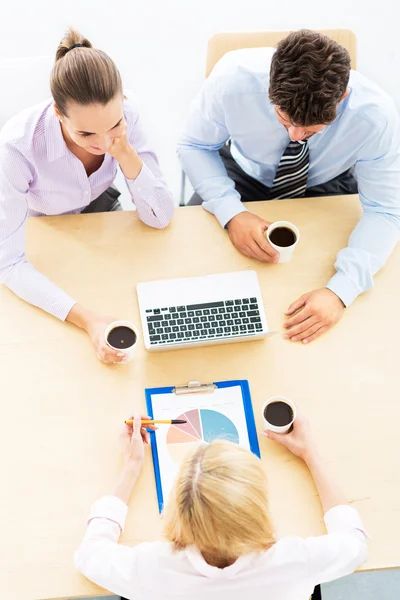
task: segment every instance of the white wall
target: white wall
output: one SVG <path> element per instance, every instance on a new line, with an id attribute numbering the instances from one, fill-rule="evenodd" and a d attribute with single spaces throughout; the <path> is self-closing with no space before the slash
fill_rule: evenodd
<path id="1" fill-rule="evenodd" d="M 23 0 L 7 4 L 7 8 L 2 8 L 0 24 L 0 59 L 36 55 L 53 54 L 65 28 L 70 24 L 81 30 L 95 45 L 110 54 L 120 68 L 126 87 L 134 90 L 145 107 L 151 133 L 166 177 L 177 198 L 179 190 L 180 170 L 175 154 L 175 146 L 180 126 L 190 102 L 203 81 L 207 40 L 214 32 L 248 30 L 346 27 L 355 31 L 358 39 L 358 70 L 380 84 L 395 100 L 400 110 L 400 47 L 398 40 L 400 13 L 396 0 L 279 0 L 141 0 L 69 0 L 62 2 L 43 0 Z"/>

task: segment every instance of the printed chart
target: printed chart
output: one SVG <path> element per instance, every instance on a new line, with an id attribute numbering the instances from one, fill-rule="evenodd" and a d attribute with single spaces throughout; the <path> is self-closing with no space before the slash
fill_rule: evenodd
<path id="1" fill-rule="evenodd" d="M 175 418 L 185 420 L 188 422 L 181 425 L 171 425 L 168 431 L 166 441 L 168 451 L 170 456 L 176 463 L 180 464 L 188 452 L 194 449 L 196 445 L 203 441 L 209 443 L 216 439 L 221 439 L 239 444 L 239 434 L 237 429 L 233 422 L 226 416 L 218 411 L 207 409 L 192 409 Z"/>
<path id="2" fill-rule="evenodd" d="M 162 510 L 169 496 L 181 464 L 191 452 L 196 450 L 200 443 L 210 443 L 216 439 L 229 441 L 251 451 L 251 440 L 254 445 L 255 452 L 259 457 L 259 453 L 250 396 L 247 383 L 234 381 L 231 386 L 224 384 L 212 391 L 176 394 L 174 390 L 155 390 L 147 396 L 148 410 L 154 419 L 177 419 L 187 421 L 183 424 L 161 426 L 152 436 L 152 448 L 159 507 Z"/>

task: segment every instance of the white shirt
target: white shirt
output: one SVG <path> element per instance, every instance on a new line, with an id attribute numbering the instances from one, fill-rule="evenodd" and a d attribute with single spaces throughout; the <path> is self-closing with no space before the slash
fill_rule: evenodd
<path id="1" fill-rule="evenodd" d="M 188 600 L 242 600 L 247 597 L 253 600 L 308 600 L 316 585 L 350 574 L 367 558 L 366 537 L 358 512 L 350 506 L 336 506 L 324 515 L 328 535 L 303 539 L 295 536 L 281 539 L 267 552 L 247 554 L 241 557 L 231 566 L 221 569 L 208 565 L 194 546 L 175 552 L 169 542 L 151 542 L 129 547 L 118 544 L 118 539 L 124 528 L 128 508 L 119 498 L 108 496 L 95 503 L 92 509 L 86 534 L 80 547 L 75 555 L 75 567 L 90 580 L 113 593 L 134 600 L 170 600 L 180 598 Z"/>

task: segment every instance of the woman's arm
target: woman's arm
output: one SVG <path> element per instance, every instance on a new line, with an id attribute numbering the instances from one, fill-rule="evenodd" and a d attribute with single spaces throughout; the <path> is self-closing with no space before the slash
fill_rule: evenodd
<path id="1" fill-rule="evenodd" d="M 290 451 L 304 460 L 308 467 L 313 478 L 325 515 L 324 517 L 328 535 L 308 538 L 304 542 L 306 547 L 308 563 L 314 584 L 323 583 L 350 574 L 367 559 L 366 533 L 359 515 L 357 511 L 348 505 L 348 501 L 345 495 L 330 475 L 326 465 L 320 455 L 312 438 L 307 420 L 299 414 L 294 423 L 292 432 L 286 435 L 280 435 L 269 431 L 263 432 L 265 436 L 284 445 Z"/>
<path id="2" fill-rule="evenodd" d="M 127 504 L 131 495 L 142 468 L 144 457 L 144 445 L 148 445 L 150 440 L 150 436 L 147 430 L 141 424 L 141 419 L 149 419 L 152 417 L 146 416 L 141 417 L 137 414 L 129 418 L 134 422 L 134 425 L 125 424 L 124 428 L 121 434 L 121 444 L 122 448 L 124 465 L 116 486 L 113 495 Z M 147 428 L 155 431 L 157 427 L 150 424 Z"/>
<path id="3" fill-rule="evenodd" d="M 344 493 L 333 479 L 327 467 L 317 449 L 314 446 L 303 458 L 309 469 L 318 493 L 324 513 L 336 506 L 347 504 L 348 500 Z"/>
<path id="4" fill-rule="evenodd" d="M 86 532 L 82 542 L 75 554 L 74 561 L 76 569 L 88 579 L 114 594 L 127 598 L 141 598 L 139 584 L 136 569 L 136 559 L 139 547 L 132 548 L 119 544 L 118 540 L 124 529 L 128 508 L 124 502 L 112 495 L 101 499 L 94 504 L 91 511 Z"/>
<path id="5" fill-rule="evenodd" d="M 263 435 L 283 445 L 295 455 L 303 459 L 307 465 L 312 476 L 320 498 L 324 513 L 333 507 L 339 505 L 347 504 L 348 501 L 345 495 L 334 481 L 320 455 L 312 436 L 308 422 L 302 415 L 298 415 L 294 423 L 292 431 L 288 434 L 282 435 L 267 431 Z"/>
<path id="6" fill-rule="evenodd" d="M 165 228 L 172 219 L 174 207 L 173 197 L 164 180 L 159 166 L 157 156 L 149 144 L 138 110 L 131 103 L 126 101 L 124 105 L 126 124 L 126 129 L 121 137 L 115 138 L 109 152 L 118 162 L 124 175 L 139 217 L 147 225 L 157 228 Z"/>
<path id="7" fill-rule="evenodd" d="M 61 320 L 70 322 L 86 331 L 89 335 L 99 357 L 105 362 L 123 362 L 126 357 L 124 353 L 112 349 L 105 343 L 104 332 L 108 324 L 115 319 L 104 317 L 79 305 L 75 300 L 36 269 L 25 259 L 25 231 L 28 212 L 27 196 L 34 173 L 33 167 L 23 155 L 12 145 L 3 143 L 0 147 L 0 281 L 22 299 L 31 304 L 38 307 Z"/>
<path id="8" fill-rule="evenodd" d="M 28 213 L 27 195 L 29 191 L 30 183 L 34 176 L 34 169 L 27 159 L 12 144 L 2 143 L 0 147 L 0 281 L 22 299 L 31 304 L 40 308 L 58 318 L 64 321 L 76 301 L 37 270 L 25 258 L 25 232 Z"/>
<path id="9" fill-rule="evenodd" d="M 149 443 L 149 434 L 141 425 L 141 416 L 136 414 L 133 418 L 135 425 L 134 431 L 132 425 L 125 425 L 121 438 L 124 461 L 124 465 L 113 494 L 103 498 L 94 504 L 90 513 L 87 530 L 81 545 L 75 555 L 75 565 L 78 571 L 92 581 L 117 595 L 140 598 L 140 592 L 138 578 L 136 572 L 136 560 L 141 547 L 130 548 L 118 544 L 118 540 L 124 529 L 128 508 L 127 504 L 141 470 L 144 456 L 144 445 Z M 155 431 L 156 427 L 152 426 L 148 427 Z"/>

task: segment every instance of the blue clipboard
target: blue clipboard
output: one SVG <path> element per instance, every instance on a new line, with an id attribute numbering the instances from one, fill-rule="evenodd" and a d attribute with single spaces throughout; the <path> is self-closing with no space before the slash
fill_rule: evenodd
<path id="1" fill-rule="evenodd" d="M 218 388 L 224 388 L 240 386 L 242 395 L 245 416 L 247 427 L 250 449 L 254 454 L 260 458 L 260 453 L 255 422 L 248 380 L 233 380 L 231 381 L 215 382 L 212 384 Z M 158 453 L 155 432 L 150 432 L 151 446 L 154 469 L 156 488 L 158 500 L 159 511 L 162 512 L 164 503 L 163 498 Z M 152 396 L 160 394 L 169 394 L 174 393 L 176 387 L 164 387 L 160 388 L 146 388 L 145 392 L 147 412 L 150 418 L 154 418 L 152 402 Z"/>

